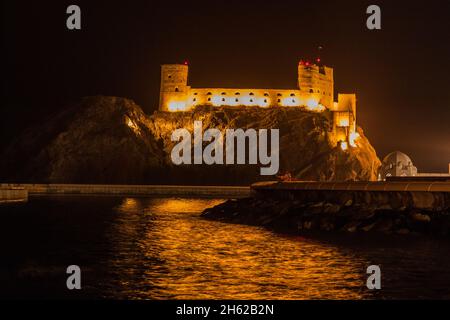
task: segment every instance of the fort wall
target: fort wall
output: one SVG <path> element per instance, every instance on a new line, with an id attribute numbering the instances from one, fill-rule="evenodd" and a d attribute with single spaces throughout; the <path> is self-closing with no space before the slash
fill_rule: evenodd
<path id="1" fill-rule="evenodd" d="M 263 108 L 280 107 L 300 107 L 310 111 L 321 112 L 329 109 L 333 114 L 333 126 L 331 138 L 331 143 L 341 143 L 343 149 L 356 146 L 355 141 L 357 137 L 356 130 L 356 94 L 338 94 L 338 101 L 334 103 L 334 91 L 333 68 L 301 61 L 298 65 L 298 77 L 297 81 L 298 87 L 294 89 L 222 88 L 193 88 L 188 85 L 188 64 L 172 64 L 162 65 L 161 74 L 161 85 L 159 110 L 172 112 L 189 111 L 196 106 L 207 105 L 219 107 L 223 106 L 236 107 L 259 107 Z"/>

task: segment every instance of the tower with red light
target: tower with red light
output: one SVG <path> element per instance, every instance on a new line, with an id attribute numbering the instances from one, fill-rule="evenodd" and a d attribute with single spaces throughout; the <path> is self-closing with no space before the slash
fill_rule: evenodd
<path id="1" fill-rule="evenodd" d="M 300 60 L 298 67 L 298 86 L 301 93 L 310 95 L 312 99 L 315 99 L 320 104 L 329 109 L 332 108 L 334 100 L 334 90 L 333 69 L 325 66 L 321 64 L 321 58 L 317 58 L 314 60 Z"/>

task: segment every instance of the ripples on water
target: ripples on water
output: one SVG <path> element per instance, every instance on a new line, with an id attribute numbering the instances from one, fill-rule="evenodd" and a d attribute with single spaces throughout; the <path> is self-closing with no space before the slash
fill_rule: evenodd
<path id="1" fill-rule="evenodd" d="M 32 296 L 57 296 L 68 294 L 57 285 L 65 286 L 65 266 L 79 263 L 83 273 L 82 297 L 101 297 L 125 299 L 358 299 L 385 298 L 450 298 L 449 242 L 413 237 L 393 237 L 377 239 L 373 236 L 344 235 L 323 237 L 316 239 L 282 235 L 257 227 L 229 224 L 201 219 L 199 215 L 203 209 L 221 203 L 223 199 L 127 198 L 102 198 L 69 197 L 49 199 L 32 199 L 27 205 L 0 207 L 0 212 L 6 220 L 2 232 L 11 245 L 4 248 L 11 259 L 10 267 L 2 270 L 8 273 L 9 289 L 13 295 L 20 296 L 25 292 Z M 365 287 L 366 269 L 369 264 L 381 264 L 383 290 L 374 292 Z"/>

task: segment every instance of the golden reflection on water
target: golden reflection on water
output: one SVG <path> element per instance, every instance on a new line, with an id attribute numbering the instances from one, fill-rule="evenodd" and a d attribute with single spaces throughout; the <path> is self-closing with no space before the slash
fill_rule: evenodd
<path id="1" fill-rule="evenodd" d="M 116 279 L 122 289 L 112 295 L 118 298 L 157 299 L 171 298 L 180 299 L 356 299 L 365 298 L 368 293 L 365 287 L 365 270 L 368 262 L 341 248 L 304 238 L 280 235 L 258 227 L 229 224 L 205 220 L 198 216 L 204 209 L 224 201 L 219 199 L 141 199 L 127 198 L 117 209 L 117 218 L 111 231 L 111 238 L 114 244 L 113 255 L 110 264 L 117 272 Z"/>

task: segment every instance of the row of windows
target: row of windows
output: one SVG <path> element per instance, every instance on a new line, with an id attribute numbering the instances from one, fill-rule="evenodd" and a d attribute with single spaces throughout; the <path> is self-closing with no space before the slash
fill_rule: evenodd
<path id="1" fill-rule="evenodd" d="M 197 100 L 196 98 L 192 98 L 193 102 L 196 102 Z M 252 99 L 250 99 L 249 102 L 252 103 L 255 101 Z M 225 98 L 222 98 L 221 101 L 224 102 L 226 101 Z M 292 99 L 292 103 L 294 103 L 297 101 L 294 99 Z M 277 102 L 280 103 L 281 101 L 281 99 L 277 99 Z M 211 102 L 211 98 L 208 98 L 207 101 L 210 102 Z M 267 103 L 267 99 L 264 99 L 263 102 L 266 103 Z M 239 102 L 239 99 L 235 99 L 235 102 Z"/>
<path id="2" fill-rule="evenodd" d="M 251 99 L 248 101 L 252 103 L 255 101 L 252 99 Z M 225 102 L 226 101 L 225 98 L 220 99 L 223 101 L 221 102 Z M 239 102 L 239 99 L 235 99 L 235 102 Z M 264 99 L 264 103 L 267 103 L 267 99 Z M 211 98 L 208 98 L 207 101 L 211 101 Z M 193 100 L 195 103 L 196 99 L 196 98 L 194 98 Z"/>
<path id="3" fill-rule="evenodd" d="M 281 93 L 277 93 L 277 96 L 280 97 L 283 95 Z M 175 89 L 175 92 L 179 92 L 179 90 L 177 86 Z M 293 93 L 290 94 L 291 97 L 295 97 L 296 95 Z M 309 90 L 310 93 L 314 93 L 314 90 L 312 89 Z M 252 92 L 249 93 L 250 96 L 254 96 L 254 93 Z M 264 96 L 268 97 L 269 95 L 268 93 L 264 93 Z M 221 95 L 226 95 L 226 92 L 222 92 Z M 207 95 L 212 95 L 212 93 L 210 92 L 208 92 Z M 235 95 L 240 95 L 240 93 L 238 92 L 236 92 Z M 323 91 L 322 94 L 325 95 L 326 95 L 325 91 Z M 317 93 L 320 93 L 320 90 L 317 90 Z M 199 94 L 195 92 L 194 95 L 198 95 Z M 328 93 L 329 96 L 331 96 L 331 93 Z"/>
<path id="4" fill-rule="evenodd" d="M 315 90 L 311 89 L 310 88 L 309 93 L 314 93 L 314 91 Z M 326 93 L 324 90 L 322 93 L 324 95 L 326 95 Z M 316 92 L 320 94 L 320 92 L 321 94 L 320 90 L 316 90 L 318 91 Z M 331 96 L 331 93 L 328 93 L 328 96 Z"/>
<path id="5" fill-rule="evenodd" d="M 279 97 L 284 96 L 281 93 L 277 93 L 278 98 Z M 268 93 L 264 93 L 264 96 L 267 97 L 270 95 Z M 293 93 L 290 94 L 291 97 L 295 97 L 296 95 Z M 312 89 L 309 90 L 310 93 L 314 93 L 314 90 Z M 221 95 L 227 95 L 227 93 L 226 92 L 222 92 Z M 254 96 L 254 93 L 250 92 L 249 94 L 250 96 Z M 209 96 L 213 94 L 210 92 L 207 93 L 208 97 Z M 240 95 L 240 93 L 238 92 L 236 92 L 235 95 Z M 195 96 L 199 94 L 195 92 L 194 94 Z M 178 88 L 176 88 L 175 91 L 178 92 Z M 317 93 L 320 93 L 320 90 L 317 90 Z M 327 93 L 323 92 L 324 95 Z M 330 92 L 329 95 L 331 96 Z"/>

